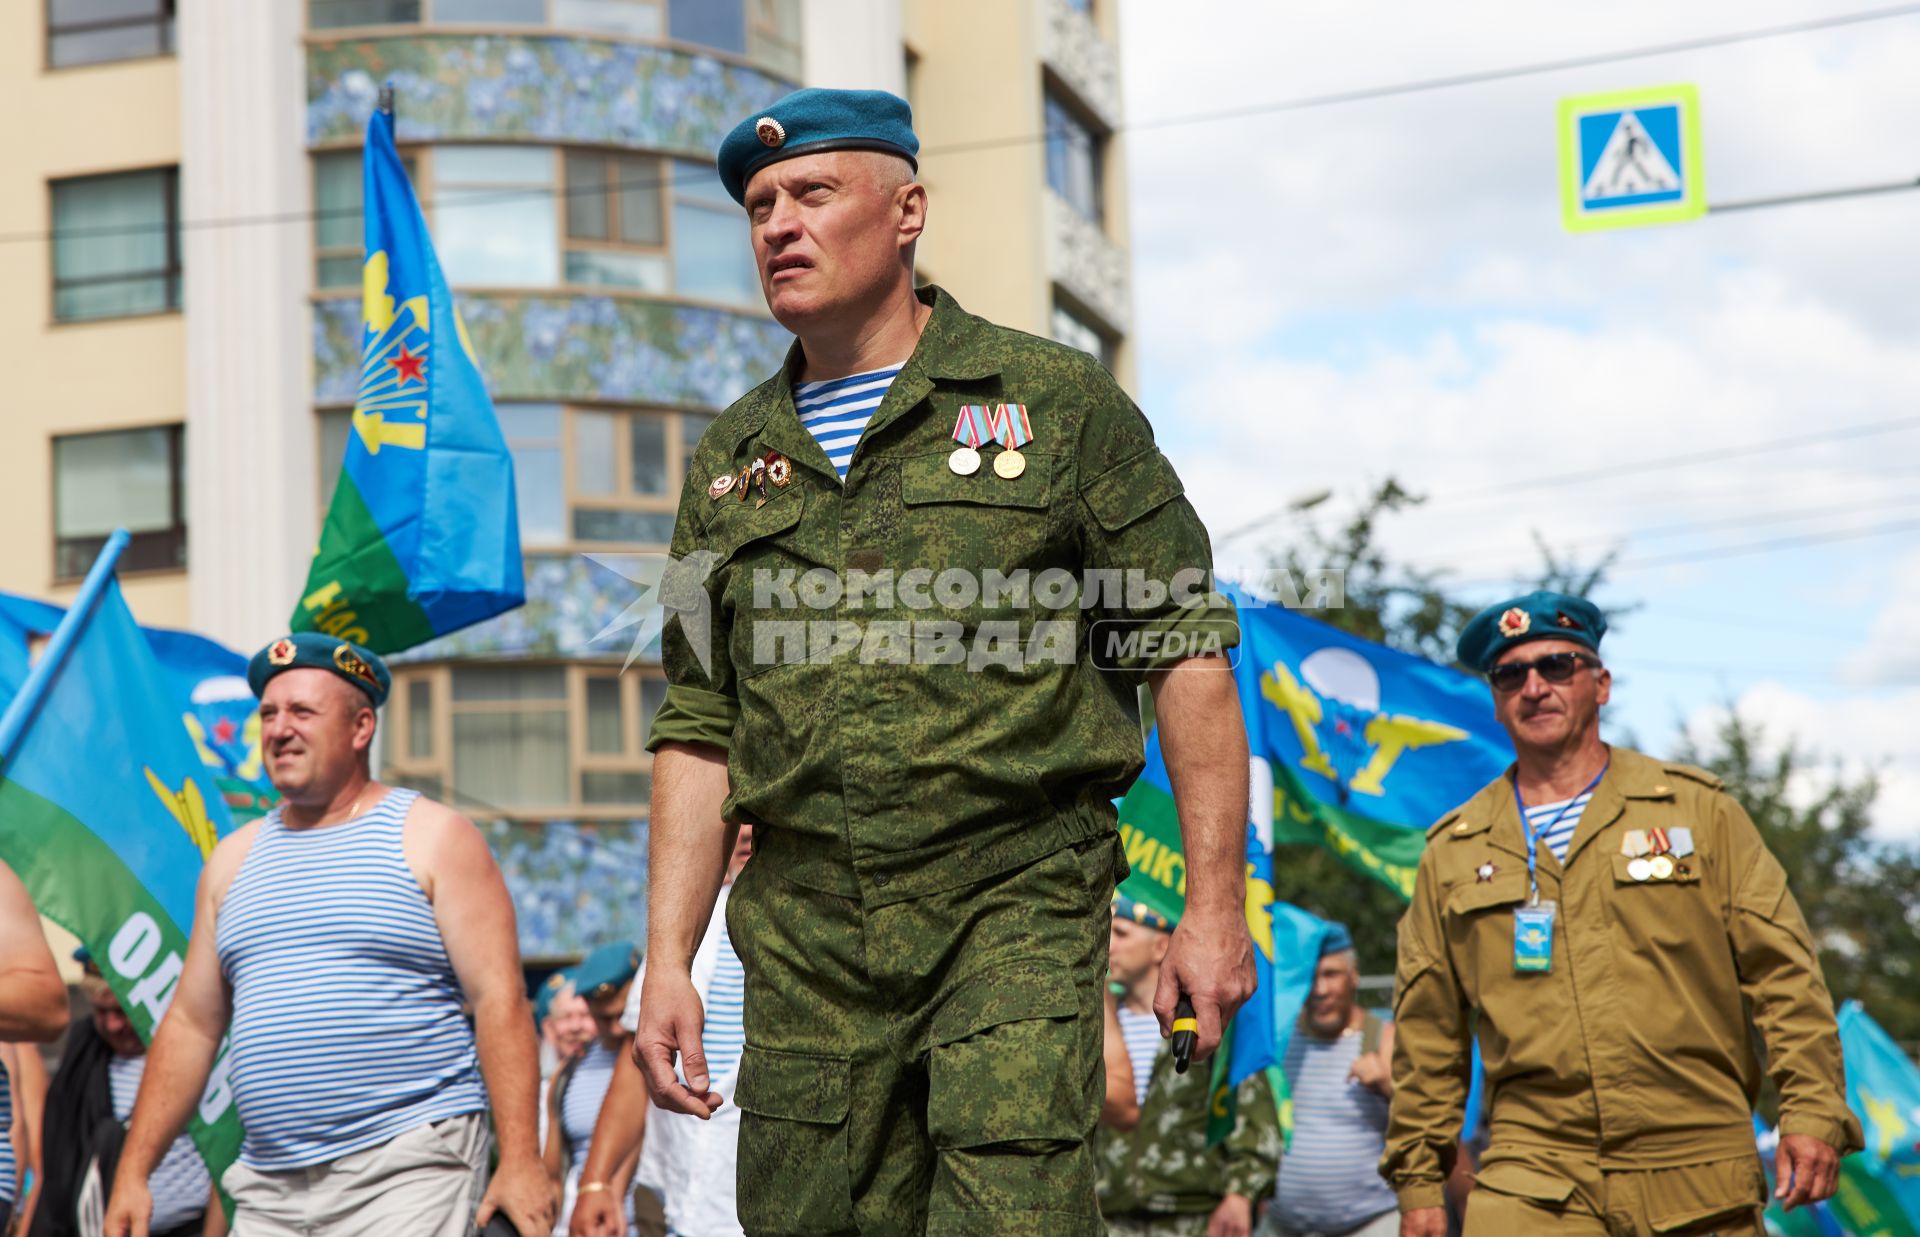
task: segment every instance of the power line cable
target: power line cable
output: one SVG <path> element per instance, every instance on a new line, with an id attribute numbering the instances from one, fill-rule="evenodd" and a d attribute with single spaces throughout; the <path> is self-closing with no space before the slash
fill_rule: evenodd
<path id="1" fill-rule="evenodd" d="M 1136 133 L 1311 109 L 1454 88 L 1840 28 L 1920 14 L 1918 2 L 1632 48 L 1306 96 L 1120 124 L 1113 131 Z M 328 217 L 359 217 L 360 210 L 339 208 L 328 211 L 300 211 L 179 221 L 178 228 L 197 230 L 309 222 Z M 1711 211 L 1734 211 L 1866 195 L 1920 187 L 1920 179 L 1910 182 L 1823 190 L 1709 207 Z M 921 158 L 1036 145 L 1065 134 L 1065 129 L 1048 127 L 1036 133 L 927 146 L 921 150 Z M 566 197 L 576 193 L 604 193 L 605 186 L 550 188 L 506 191 L 499 195 L 436 205 L 436 209 L 537 196 Z M 165 230 L 166 223 L 64 230 L 60 237 L 123 235 Z M 48 230 L 0 233 L 0 244 L 49 241 L 55 233 Z M 661 188 L 665 181 L 650 179 L 619 184 L 616 188 Z"/>

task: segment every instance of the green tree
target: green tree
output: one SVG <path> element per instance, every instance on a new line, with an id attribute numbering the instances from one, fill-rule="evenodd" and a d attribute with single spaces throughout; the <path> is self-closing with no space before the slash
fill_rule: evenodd
<path id="1" fill-rule="evenodd" d="M 1759 726 L 1731 710 L 1705 742 L 1683 741 L 1677 758 L 1712 769 L 1751 815 L 1763 838 L 1788 872 L 1790 886 L 1808 922 L 1835 1003 L 1858 998 L 1894 1039 L 1908 1045 L 1920 1040 L 1920 906 L 1920 857 L 1911 846 L 1883 842 L 1871 835 L 1872 813 L 1880 789 L 1876 776 L 1849 777 L 1837 766 L 1822 768 L 1819 760 L 1796 740 L 1772 746 Z"/>

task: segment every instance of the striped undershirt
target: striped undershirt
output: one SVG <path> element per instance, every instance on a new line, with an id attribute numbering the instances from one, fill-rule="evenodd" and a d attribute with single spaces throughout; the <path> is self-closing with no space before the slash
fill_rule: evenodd
<path id="1" fill-rule="evenodd" d="M 1297 1028 L 1289 1041 L 1283 1068 L 1290 1085 L 1294 1126 L 1291 1142 L 1280 1166 L 1272 1208 L 1276 1220 L 1287 1231 L 1340 1233 L 1357 1227 L 1396 1208 L 1396 1195 L 1375 1170 L 1385 1146 L 1388 1100 L 1349 1078 L 1349 1073 L 1360 1052 L 1364 1036 L 1353 1028 L 1328 1041 Z"/>
<path id="2" fill-rule="evenodd" d="M 1134 1078 L 1136 1104 L 1144 1105 L 1152 1074 L 1154 1064 L 1163 1043 L 1157 1017 L 1151 1012 L 1135 1012 L 1123 1004 L 1116 1010 Z"/>
<path id="3" fill-rule="evenodd" d="M 17 1195 L 17 1174 L 14 1148 L 9 1131 L 12 1123 L 12 1087 L 5 1065 L 0 1063 L 0 1203 L 11 1203 Z"/>
<path id="4" fill-rule="evenodd" d="M 208 1206 L 211 1184 L 209 1173 L 189 1135 L 180 1134 L 148 1177 L 153 1208 L 149 1223 L 150 1231 L 158 1233 L 181 1226 L 203 1215 Z M 114 1117 L 124 1124 L 129 1121 L 148 1058 L 144 1055 L 111 1058 L 108 1065 L 109 1092 Z"/>
<path id="5" fill-rule="evenodd" d="M 1565 800 L 1526 809 L 1529 828 L 1535 831 L 1551 827 L 1550 831 L 1540 836 L 1547 844 L 1556 861 L 1564 863 L 1569 846 L 1585 807 L 1593 796 L 1590 791 L 1571 800 Z"/>
<path id="6" fill-rule="evenodd" d="M 852 456 L 866 426 L 882 401 L 891 383 L 903 367 L 903 363 L 837 379 L 797 384 L 794 392 L 795 406 L 801 421 L 826 453 L 841 480 L 845 480 Z"/>
<path id="7" fill-rule="evenodd" d="M 709 1071 L 710 1085 L 733 1074 L 744 1049 L 744 970 L 729 936 L 724 916 L 716 916 L 716 925 L 720 935 L 714 970 L 706 997 L 702 1045 Z"/>
<path id="8" fill-rule="evenodd" d="M 231 1086 L 245 1133 L 240 1159 L 254 1170 L 283 1171 L 323 1163 L 383 1143 L 420 1125 L 487 1109 L 473 1031 L 463 1012 L 464 997 L 429 905 L 402 851 L 403 826 L 416 793 L 395 789 L 366 813 L 337 825 L 291 831 L 282 824 L 280 808 L 268 813 L 219 910 L 215 937 L 218 959 L 232 991 Z"/>

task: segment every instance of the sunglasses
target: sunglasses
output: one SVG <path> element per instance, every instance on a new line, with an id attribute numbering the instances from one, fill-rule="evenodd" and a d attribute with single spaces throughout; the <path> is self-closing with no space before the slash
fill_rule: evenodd
<path id="1" fill-rule="evenodd" d="M 1563 684 L 1569 682 L 1578 669 L 1583 665 L 1598 669 L 1603 665 L 1597 658 L 1582 653 L 1557 652 L 1528 661 L 1510 661 L 1493 666 L 1487 672 L 1488 681 L 1495 690 L 1505 693 L 1520 689 L 1527 680 L 1530 671 L 1538 671 L 1542 679 L 1549 684 Z"/>

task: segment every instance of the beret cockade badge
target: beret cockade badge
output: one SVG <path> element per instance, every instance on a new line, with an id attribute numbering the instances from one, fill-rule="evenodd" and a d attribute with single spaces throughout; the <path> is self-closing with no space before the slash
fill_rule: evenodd
<path id="1" fill-rule="evenodd" d="M 770 148 L 779 148 L 786 139 L 786 132 L 783 125 L 777 120 L 769 116 L 764 116 L 755 121 L 755 133 L 760 142 Z"/>
<path id="2" fill-rule="evenodd" d="M 1518 607 L 1514 607 L 1507 610 L 1500 616 L 1497 626 L 1500 635 L 1509 639 L 1528 633 L 1531 623 L 1531 617 L 1527 611 Z"/>

